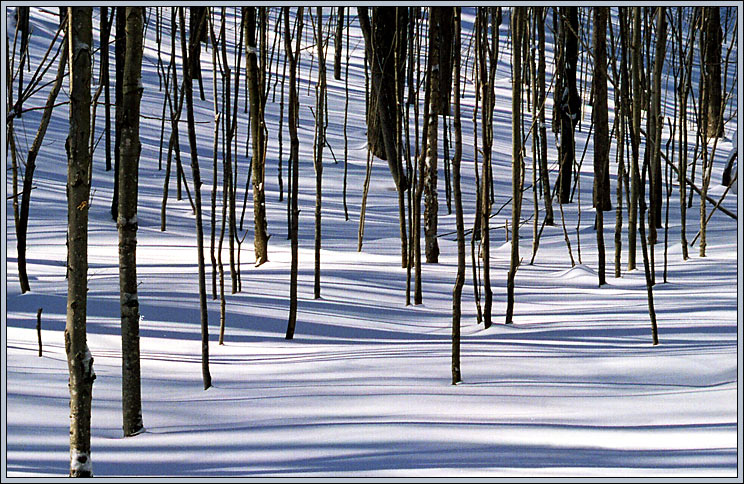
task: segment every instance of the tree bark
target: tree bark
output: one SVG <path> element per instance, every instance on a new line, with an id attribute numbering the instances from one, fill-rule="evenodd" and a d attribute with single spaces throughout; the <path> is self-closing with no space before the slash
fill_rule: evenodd
<path id="1" fill-rule="evenodd" d="M 451 7 L 431 7 L 429 18 L 429 54 L 428 61 L 431 67 L 431 81 L 429 85 L 429 109 L 426 132 L 427 142 L 424 170 L 422 174 L 424 181 L 424 219 L 425 253 L 427 263 L 438 263 L 439 249 L 437 237 L 438 213 L 438 145 L 437 141 L 439 132 L 438 125 L 438 115 L 442 113 L 442 102 L 443 94 L 441 90 L 442 85 L 444 49 L 442 47 L 444 41 L 443 32 L 446 21 L 445 9 L 451 9 Z"/>
<path id="2" fill-rule="evenodd" d="M 191 164 L 195 196 L 197 248 L 200 309 L 201 325 L 201 346 L 203 386 L 206 391 L 211 385 L 211 376 L 209 370 L 209 349 L 208 316 L 206 294 L 203 225 L 202 221 L 201 182 L 197 151 L 197 144 L 194 126 L 193 91 L 189 60 L 189 53 L 193 51 L 193 44 L 187 52 L 184 6 L 179 11 L 179 22 L 180 26 L 184 84 L 187 109 L 188 135 L 191 154 Z M 192 44 L 196 39 L 191 39 Z"/>
<path id="3" fill-rule="evenodd" d="M 17 236 L 17 244 L 19 279 L 22 293 L 30 292 L 30 286 L 27 273 L 26 258 L 27 234 L 30 206 L 31 192 L 33 188 L 33 179 L 35 168 L 35 162 L 42 145 L 51 117 L 55 102 L 62 85 L 68 58 L 68 50 L 63 47 L 55 81 L 49 93 L 40 124 L 26 160 L 26 167 L 24 175 L 23 188 L 20 196 L 21 200 L 20 209 L 16 232 Z M 66 36 L 62 43 L 68 42 Z"/>
<path id="4" fill-rule="evenodd" d="M 322 7 L 317 7 L 316 43 L 318 56 L 318 80 L 316 88 L 316 124 L 315 141 L 316 149 L 314 161 L 316 188 L 314 250 L 315 254 L 314 273 L 314 298 L 319 300 L 321 291 L 320 278 L 320 266 L 322 227 L 321 215 L 322 211 L 322 181 L 323 165 L 322 158 L 325 142 L 324 109 L 326 82 L 326 68 L 322 37 Z"/>
<path id="5" fill-rule="evenodd" d="M 289 75 L 289 110 L 290 160 L 292 171 L 291 199 L 292 203 L 291 222 L 291 229 L 290 233 L 291 241 L 290 294 L 290 308 L 286 339 L 292 339 L 295 331 L 297 308 L 298 258 L 298 221 L 299 217 L 298 200 L 298 184 L 299 180 L 298 169 L 299 149 L 298 128 L 299 106 L 297 88 L 297 67 L 299 59 L 303 24 L 303 7 L 298 7 L 296 14 L 296 46 L 293 53 L 291 42 L 291 33 L 289 20 L 290 8 L 284 6 L 284 27 L 285 53 L 290 62 Z"/>
<path id="6" fill-rule="evenodd" d="M 138 300 L 136 259 L 137 229 L 138 171 L 141 148 L 139 129 L 140 102 L 142 95 L 141 69 L 143 49 L 143 22 L 144 12 L 142 7 L 126 7 L 126 51 L 122 90 L 122 97 L 118 220 L 119 244 L 119 264 L 122 352 L 122 391 L 123 429 L 125 437 L 136 435 L 144 430 L 141 405 L 139 327 L 139 304 Z"/>
<path id="7" fill-rule="evenodd" d="M 662 174 L 660 157 L 661 147 L 661 137 L 663 129 L 663 120 L 661 106 L 661 79 L 663 75 L 663 66 L 666 53 L 666 37 L 667 33 L 666 22 L 666 13 L 664 7 L 657 7 L 656 50 L 654 58 L 653 81 L 650 110 L 649 111 L 649 127 L 647 131 L 651 137 L 651 143 L 647 145 L 646 152 L 650 152 L 649 161 L 650 165 L 649 169 L 650 177 L 649 199 L 650 203 L 649 212 L 649 241 L 652 252 L 658 238 L 656 229 L 662 227 Z"/>
<path id="8" fill-rule="evenodd" d="M 576 74 L 578 55 L 578 39 L 577 34 L 579 30 L 577 7 L 561 7 L 562 22 L 561 27 L 561 38 L 565 40 L 562 48 L 563 58 L 563 64 L 558 68 L 561 73 L 560 121 L 561 142 L 559 149 L 560 162 L 559 187 L 561 203 L 570 203 L 573 167 L 575 160 L 575 142 L 574 131 L 580 116 L 581 101 L 576 86 Z"/>
<path id="9" fill-rule="evenodd" d="M 521 106 L 522 62 L 519 46 L 522 45 L 525 29 L 526 7 L 516 7 L 512 14 L 512 35 L 514 47 L 512 51 L 513 78 L 512 85 L 512 233 L 510 257 L 510 267 L 507 276 L 507 303 L 505 324 L 513 324 L 514 289 L 516 272 L 520 263 L 519 254 L 519 224 L 521 212 L 521 191 L 522 169 L 523 160 L 521 130 Z"/>
<path id="10" fill-rule="evenodd" d="M 90 188 L 89 180 L 90 156 L 88 145 L 90 135 L 92 16 L 92 7 L 69 7 L 67 17 L 70 64 L 70 129 L 66 144 L 68 163 L 67 197 L 68 201 L 68 280 L 67 313 L 65 332 L 65 347 L 69 371 L 70 411 L 70 477 L 92 477 L 90 438 L 92 387 L 95 376 L 92 356 L 87 344 L 86 325 L 87 295 L 87 268 L 88 216 Z"/>
<path id="11" fill-rule="evenodd" d="M 343 32 L 344 18 L 344 7 L 338 7 L 337 19 L 334 44 L 335 48 L 334 63 L 334 80 L 341 80 L 341 61 Z"/>
<path id="12" fill-rule="evenodd" d="M 684 59 L 684 64 L 681 69 L 682 77 L 679 88 L 680 120 L 680 133 L 678 171 L 678 179 L 680 195 L 680 241 L 682 249 L 683 260 L 689 259 L 686 231 L 687 192 L 686 187 L 687 161 L 688 152 L 687 139 L 687 100 L 689 95 L 692 63 L 692 58 L 694 51 L 692 47 L 696 29 L 692 29 L 690 33 L 690 42 L 685 56 L 682 39 L 682 9 L 679 9 L 678 16 L 678 26 L 677 30 L 680 59 Z"/>
<path id="13" fill-rule="evenodd" d="M 126 7 L 116 7 L 115 62 L 115 108 L 114 151 L 114 181 L 111 211 L 112 219 L 116 221 L 118 218 L 118 204 L 120 149 L 121 127 L 121 113 L 123 74 L 124 70 L 126 43 Z"/>
<path id="14" fill-rule="evenodd" d="M 537 21 L 538 45 L 538 62 L 537 79 L 538 85 L 539 127 L 538 131 L 540 140 L 540 174 L 543 191 L 543 195 L 546 213 L 545 218 L 545 224 L 553 226 L 554 222 L 548 165 L 547 130 L 545 116 L 545 105 L 546 101 L 545 84 L 545 15 L 543 11 L 543 7 L 535 7 L 535 13 Z"/>
<path id="15" fill-rule="evenodd" d="M 642 88 L 641 83 L 641 15 L 640 8 L 633 7 L 633 27 L 631 47 L 632 81 L 632 126 L 631 144 L 633 161 L 631 165 L 630 182 L 630 196 L 628 230 L 628 271 L 635 270 L 636 264 L 639 191 L 640 176 L 638 169 L 639 132 L 641 119 Z"/>
<path id="16" fill-rule="evenodd" d="M 106 171 L 112 170 L 111 157 L 111 122 L 109 66 L 109 42 L 111 27 L 108 16 L 108 7 L 100 7 L 101 21 L 101 63 L 100 67 L 101 71 L 101 77 L 100 81 L 104 87 L 105 117 L 105 143 Z"/>
<path id="17" fill-rule="evenodd" d="M 358 9 L 360 25 L 365 39 L 365 51 L 368 58 L 372 60 L 372 74 L 367 117 L 368 127 L 368 142 L 371 152 L 380 159 L 387 160 L 390 171 L 398 193 L 402 267 L 406 267 L 406 247 L 404 191 L 408 188 L 402 163 L 398 141 L 399 125 L 397 121 L 400 115 L 397 99 L 402 95 L 403 79 L 402 60 L 405 56 L 405 21 L 407 14 L 406 10 L 393 7 L 374 7 L 374 21 L 370 22 L 368 10 L 363 7 Z M 397 35 L 389 35 L 392 30 Z"/>
<path id="18" fill-rule="evenodd" d="M 703 32 L 705 45 L 704 54 L 704 72 L 707 103 L 703 109 L 707 109 L 707 132 L 709 137 L 723 137 L 722 106 L 723 102 L 721 88 L 721 54 L 723 37 L 721 29 L 720 9 L 717 5 L 709 7 L 704 7 L 705 17 Z"/>
<path id="19" fill-rule="evenodd" d="M 455 54 L 454 59 L 454 116 L 455 150 L 452 162 L 453 188 L 455 205 L 458 255 L 457 256 L 457 273 L 453 293 L 452 351 L 452 385 L 456 384 L 462 381 L 460 365 L 460 335 L 461 313 L 461 299 L 465 276 L 465 238 L 460 174 L 461 170 L 462 146 L 462 134 L 460 114 L 460 61 L 461 11 L 460 7 L 454 7 L 454 50 Z"/>
<path id="20" fill-rule="evenodd" d="M 607 69 L 606 28 L 609 8 L 605 7 L 593 7 L 593 32 L 594 69 L 592 84 L 594 99 L 593 105 L 594 131 L 594 170 L 593 203 L 596 213 L 596 223 L 598 258 L 598 277 L 600 286 L 606 284 L 605 271 L 605 252 L 603 218 L 603 212 L 611 209 L 609 174 L 609 148 L 610 144 L 607 97 Z"/>
<path id="21" fill-rule="evenodd" d="M 254 208 L 254 248 L 256 261 L 254 265 L 258 266 L 268 261 L 267 249 L 268 243 L 264 183 L 265 179 L 264 124 L 264 116 L 259 85 L 259 79 L 260 75 L 257 56 L 256 27 L 256 16 L 255 7 L 243 7 L 245 27 L 248 79 L 248 87 L 250 102 L 250 114 L 251 120 L 253 192 Z"/>

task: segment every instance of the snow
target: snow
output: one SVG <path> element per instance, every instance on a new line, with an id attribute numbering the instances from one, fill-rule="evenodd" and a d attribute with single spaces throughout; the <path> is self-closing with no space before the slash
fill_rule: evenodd
<path id="1" fill-rule="evenodd" d="M 491 267 L 494 325 L 487 330 L 476 324 L 470 254 L 463 293 L 461 385 L 450 385 L 451 296 L 458 262 L 455 235 L 439 237 L 440 263 L 423 265 L 423 305 L 405 306 L 406 270 L 401 268 L 396 188 L 385 163 L 373 163 L 362 251 L 357 253 L 357 232 L 366 164 L 362 34 L 352 22 L 349 115 L 348 203 L 350 220 L 345 220 L 342 199 L 344 163 L 326 159 L 323 187 L 322 299 L 313 299 L 314 170 L 312 161 L 315 70 L 310 76 L 312 39 L 303 40 L 300 72 L 299 297 L 295 340 L 284 340 L 289 306 L 290 243 L 286 238 L 286 201 L 278 202 L 277 159 L 278 99 L 265 105 L 269 138 L 265 185 L 269 233 L 269 262 L 253 267 L 252 187 L 245 184 L 249 157 L 245 153 L 247 118 L 242 112 L 238 124 L 238 202 L 249 190 L 241 261 L 242 293 L 227 295 L 225 345 L 218 345 L 219 301 L 208 296 L 212 389 L 202 390 L 197 258 L 194 218 L 187 196 L 177 202 L 171 180 L 167 232 L 159 231 L 164 172 L 158 170 L 160 117 L 155 30 L 151 21 L 142 69 L 142 106 L 137 247 L 143 421 L 146 432 L 124 439 L 121 428 L 121 350 L 117 228 L 109 213 L 114 174 L 104 171 L 103 141 L 95 152 L 89 221 L 88 346 L 95 361 L 89 465 L 96 476 L 251 477 L 741 477 L 738 394 L 740 329 L 737 323 L 738 223 L 717 210 L 709 224 L 707 257 L 699 257 L 696 244 L 688 261 L 681 260 L 678 193 L 671 196 L 667 284 L 662 281 L 664 243 L 656 244 L 657 283 L 654 293 L 661 345 L 653 347 L 640 244 L 638 270 L 627 272 L 627 233 L 623 233 L 622 278 L 613 278 L 614 211 L 604 215 L 608 285 L 598 287 L 596 238 L 593 230 L 591 138 L 581 173 L 581 201 L 563 205 L 576 266 L 571 268 L 558 209 L 555 226 L 545 226 L 534 266 L 530 264 L 532 232 L 523 226 L 519 249 L 524 258 L 516 275 L 514 325 L 503 325 L 510 244 L 504 237 L 504 221 L 511 218 L 511 203 L 491 220 Z M 67 133 L 67 106 L 56 108 L 38 159 L 31 202 L 27 253 L 31 292 L 20 295 L 12 201 L 5 199 L 6 244 L 3 464 L 8 477 L 62 477 L 70 472 L 68 372 L 64 348 L 66 231 L 64 144 Z M 511 86 L 497 83 L 494 119 L 494 208 L 506 203 L 511 193 Z M 201 164 L 205 237 L 209 241 L 213 114 L 211 45 L 202 49 L 205 101 L 194 98 Z M 466 229 L 473 226 L 475 203 L 472 133 L 473 84 L 464 83 L 462 179 Z M 56 14 L 31 8 L 30 64 L 37 66 L 57 28 Z M 343 154 L 344 82 L 329 78 L 328 143 Z M 717 150 L 710 193 L 724 193 L 718 186 L 737 120 L 735 113 Z M 32 140 L 42 112 L 30 111 L 14 121 L 22 151 Z M 509 21 L 504 19 L 497 79 L 510 79 Z M 455 233 L 455 219 L 440 196 L 439 234 Z M 181 153 L 189 188 L 193 191 L 187 138 L 181 129 Z M 43 357 L 37 357 L 36 310 L 43 306 Z M 697 230 L 698 196 L 688 214 L 687 238 Z M 232 63 L 236 22 L 227 19 L 228 58 Z M 737 213 L 738 192 L 731 189 L 722 205 Z M 549 143 L 552 188 L 557 175 L 555 144 Z M 578 155 L 587 141 L 588 120 L 575 139 Z M 552 73 L 552 32 L 548 33 L 548 84 Z M 43 105 L 47 86 L 24 105 Z M 473 26 L 474 10 L 463 9 L 463 27 Z M 534 214 L 530 196 L 524 196 L 523 219 Z M 166 24 L 162 56 L 167 63 L 170 35 Z M 616 165 L 612 143 L 611 180 L 614 200 Z M 2 193 L 12 192 L 9 161 Z M 97 137 L 104 123 L 104 110 L 98 107 Z M 285 119 L 284 156 L 290 151 Z M 580 246 L 575 238 L 581 208 Z M 218 230 L 222 193 L 218 190 Z"/>
<path id="2" fill-rule="evenodd" d="M 84 452 L 80 452 L 74 449 L 70 451 L 70 468 L 71 472 L 79 473 L 83 473 L 90 474 L 92 467 L 90 457 L 88 453 Z"/>

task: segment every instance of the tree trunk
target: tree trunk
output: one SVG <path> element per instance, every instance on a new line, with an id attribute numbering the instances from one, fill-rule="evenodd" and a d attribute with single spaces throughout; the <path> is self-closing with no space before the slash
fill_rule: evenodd
<path id="1" fill-rule="evenodd" d="M 101 21 L 101 63 L 100 67 L 101 71 L 101 76 L 100 81 L 104 87 L 105 117 L 105 152 L 106 162 L 105 167 L 106 171 L 112 170 L 111 157 L 111 120 L 110 97 L 109 62 L 109 42 L 111 27 L 108 16 L 108 7 L 100 7 Z"/>
<path id="2" fill-rule="evenodd" d="M 225 133 L 223 159 L 223 207 L 223 219 L 227 219 L 230 268 L 232 287 L 232 293 L 237 292 L 237 283 L 234 252 L 235 239 L 234 224 L 234 194 L 232 160 L 233 132 L 231 120 L 231 70 L 227 55 L 227 41 L 225 27 L 226 22 L 225 7 L 222 12 L 221 36 L 223 41 L 221 50 L 223 62 L 223 93 L 224 113 L 222 117 L 223 127 Z M 190 73 L 194 72 L 193 61 L 190 61 Z M 221 302 L 224 306 L 224 297 Z M 236 77 L 240 75 L 238 70 Z"/>
<path id="3" fill-rule="evenodd" d="M 462 382 L 460 366 L 460 335 L 461 313 L 461 299 L 465 276 L 465 238 L 460 174 L 461 170 L 462 146 L 462 134 L 460 114 L 460 61 L 461 11 L 460 7 L 454 7 L 454 14 L 455 29 L 454 34 L 454 79 L 454 113 L 455 151 L 452 161 L 453 188 L 455 205 L 458 255 L 457 260 L 457 273 L 453 293 L 452 349 L 452 385 Z"/>
<path id="4" fill-rule="evenodd" d="M 337 21 L 336 26 L 335 39 L 334 46 L 335 44 L 334 67 L 334 80 L 341 80 L 341 65 L 342 43 L 343 34 L 344 16 L 344 7 L 338 7 Z"/>
<path id="5" fill-rule="evenodd" d="M 248 79 L 248 86 L 250 101 L 250 116 L 252 144 L 252 160 L 254 215 L 254 247 L 256 262 L 256 267 L 268 261 L 267 250 L 268 241 L 264 183 L 265 179 L 264 136 L 264 117 L 259 86 L 259 70 L 257 56 L 256 27 L 256 14 L 255 7 L 244 7 L 243 11 L 245 27 Z"/>
<path id="6" fill-rule="evenodd" d="M 143 22 L 144 12 L 142 7 L 126 7 L 126 53 L 123 77 L 122 96 L 118 219 L 117 223 L 119 234 L 119 266 L 122 348 L 122 391 L 123 429 L 125 437 L 140 434 L 144 429 L 141 410 L 139 323 L 140 316 L 137 289 L 138 284 L 136 267 L 138 174 L 139 160 L 141 149 L 139 134 L 140 101 L 142 96 L 141 68 L 143 49 Z"/>
<path id="7" fill-rule="evenodd" d="M 115 121 L 114 154 L 114 178 L 113 195 L 111 209 L 112 220 L 118 220 L 119 173 L 121 132 L 121 107 L 123 90 L 122 89 L 125 58 L 126 42 L 126 7 L 116 7 L 115 62 Z"/>
<path id="8" fill-rule="evenodd" d="M 689 93 L 691 75 L 693 51 L 692 44 L 696 29 L 692 29 L 690 36 L 690 42 L 685 56 L 682 40 L 682 10 L 679 8 L 678 17 L 678 27 L 677 31 L 680 56 L 684 61 L 682 68 L 682 79 L 679 86 L 680 122 L 680 133 L 678 171 L 678 179 L 680 195 L 680 241 L 682 249 L 682 255 L 684 260 L 688 260 L 688 246 L 686 232 L 686 218 L 687 202 L 686 197 L 687 193 L 686 186 L 687 162 L 688 151 L 687 140 L 687 101 Z"/>
<path id="9" fill-rule="evenodd" d="M 87 344 L 86 327 L 87 295 L 87 268 L 88 216 L 90 188 L 89 180 L 90 156 L 88 145 L 90 132 L 91 82 L 92 7 L 69 7 L 67 18 L 69 23 L 68 30 L 70 67 L 70 126 L 66 145 L 68 164 L 67 196 L 68 200 L 68 285 L 66 326 L 64 336 L 69 373 L 70 407 L 70 477 L 92 477 L 90 438 L 92 387 L 95 378 L 92 356 Z"/>
<path id="10" fill-rule="evenodd" d="M 593 34 L 594 67 L 592 85 L 594 100 L 593 104 L 594 132 L 594 170 L 593 203 L 597 217 L 596 222 L 598 257 L 598 274 L 600 286 L 606 284 L 605 271 L 605 254 L 603 218 L 603 212 L 611 209 L 609 174 L 609 149 L 610 145 L 607 98 L 607 68 L 606 29 L 609 8 L 605 7 L 593 7 Z"/>
<path id="11" fill-rule="evenodd" d="M 443 70 L 442 60 L 444 51 L 442 47 L 445 18 L 444 10 L 452 7 L 431 7 L 429 18 L 429 54 L 428 61 L 431 67 L 431 76 L 429 100 L 429 116 L 426 129 L 427 144 L 423 176 L 424 180 L 424 219 L 425 253 L 427 263 L 438 263 L 439 250 L 437 236 L 438 212 L 438 192 L 437 188 L 438 170 L 438 115 L 442 113 L 442 95 L 441 90 Z"/>
<path id="12" fill-rule="evenodd" d="M 399 125 L 399 110 L 397 100 L 402 93 L 403 79 L 402 71 L 406 31 L 405 27 L 406 11 L 392 7 L 379 7 L 374 9 L 374 21 L 370 22 L 367 8 L 358 8 L 360 25 L 365 39 L 365 53 L 372 61 L 372 81 L 368 98 L 369 104 L 367 116 L 368 126 L 368 142 L 371 152 L 380 159 L 387 160 L 390 171 L 398 193 L 402 267 L 406 266 L 406 248 L 404 192 L 408 187 L 402 163 L 398 141 Z M 389 35 L 392 30 L 398 35 Z"/>
<path id="13" fill-rule="evenodd" d="M 189 40 L 194 49 L 191 65 L 191 79 L 197 79 L 199 86 L 201 101 L 205 100 L 201 71 L 200 57 L 201 53 L 201 42 L 206 42 L 206 24 L 199 21 L 206 16 L 207 7 L 189 7 Z M 194 39 L 192 42 L 192 36 Z"/>
<path id="14" fill-rule="evenodd" d="M 535 13 L 537 22 L 538 44 L 538 70 L 537 70 L 539 118 L 540 158 L 540 174 L 543 191 L 543 195 L 546 213 L 545 220 L 546 225 L 554 225 L 554 219 L 548 167 L 547 129 L 545 119 L 545 105 L 546 101 L 545 84 L 545 15 L 543 11 L 543 7 L 535 7 Z"/>
<path id="15" fill-rule="evenodd" d="M 491 192 L 493 187 L 492 174 L 493 114 L 495 105 L 494 92 L 494 81 L 497 62 L 494 50 L 489 49 L 489 14 L 492 18 L 494 14 L 491 8 L 484 7 L 479 9 L 478 26 L 478 57 L 482 104 L 482 149 L 483 157 L 478 216 L 480 220 L 481 253 L 483 261 L 483 291 L 484 295 L 483 318 L 485 328 L 489 328 L 492 323 L 492 292 L 490 274 L 490 232 L 489 223 L 493 198 Z M 496 25 L 492 25 L 491 35 L 494 43 L 498 44 L 499 39 Z"/>
<path id="16" fill-rule="evenodd" d="M 512 36 L 513 40 L 512 59 L 513 70 L 512 93 L 512 233 L 510 257 L 510 266 L 507 278 L 507 303 L 505 324 L 513 324 L 514 286 L 515 276 L 520 262 L 519 255 L 519 226 L 521 207 L 521 191 L 522 169 L 523 160 L 521 130 L 521 107 L 522 61 L 519 47 L 522 43 L 525 30 L 526 7 L 516 7 L 512 14 Z"/>
<path id="17" fill-rule="evenodd" d="M 26 260 L 26 252 L 27 234 L 31 195 L 36 159 L 40 150 L 49 124 L 56 99 L 62 85 L 68 58 L 68 50 L 63 47 L 54 84 L 48 96 L 40 124 L 26 160 L 26 166 L 21 197 L 20 211 L 17 226 L 17 244 L 19 279 L 22 293 L 30 291 L 30 286 L 27 273 Z M 63 38 L 63 43 L 67 42 L 67 38 Z"/>
<path id="18" fill-rule="evenodd" d="M 573 167 L 575 160 L 575 142 L 574 131 L 580 116 L 581 101 L 576 85 L 576 75 L 578 56 L 578 12 L 577 7 L 561 7 L 562 24 L 561 29 L 561 38 L 565 39 L 562 51 L 564 56 L 563 63 L 559 68 L 559 72 L 562 72 L 560 106 L 560 120 L 561 142 L 559 151 L 560 161 L 560 195 L 561 203 L 570 203 Z"/>
<path id="19" fill-rule="evenodd" d="M 321 230 L 322 194 L 322 177 L 323 169 L 322 158 L 325 140 L 324 111 L 324 106 L 326 83 L 326 70 L 322 36 L 322 7 L 317 7 L 316 41 L 318 56 L 318 82 L 316 88 L 316 125 L 315 140 L 316 150 L 314 160 L 314 164 L 316 179 L 315 224 L 314 249 L 315 254 L 314 273 L 314 299 L 320 299 L 320 283 Z"/>
<path id="20" fill-rule="evenodd" d="M 640 8 L 633 7 L 633 38 L 631 43 L 632 59 L 632 124 L 631 144 L 633 160 L 631 164 L 630 183 L 630 197 L 628 229 L 628 271 L 636 269 L 636 252 L 638 217 L 639 189 L 640 175 L 638 171 L 639 129 L 640 131 L 642 94 L 641 89 L 641 15 Z"/>
<path id="21" fill-rule="evenodd" d="M 209 370 L 209 350 L 208 317 L 206 294 L 205 271 L 201 192 L 201 182 L 197 151 L 197 143 L 194 124 L 193 94 L 189 60 L 190 56 L 186 46 L 185 17 L 183 6 L 179 10 L 179 18 L 185 94 L 187 109 L 188 133 L 191 155 L 191 164 L 195 196 L 196 217 L 195 221 L 197 238 L 199 291 L 201 326 L 201 346 L 203 386 L 206 391 L 211 386 L 211 376 Z M 189 50 L 193 53 L 193 44 Z"/>
<path id="22" fill-rule="evenodd" d="M 18 101 L 14 107 L 17 118 L 22 116 L 23 98 L 24 70 L 24 66 L 28 57 L 28 40 L 30 36 L 29 13 L 30 7 L 26 6 L 17 7 L 17 30 L 21 37 L 20 54 L 20 59 L 18 71 Z"/>
<path id="23" fill-rule="evenodd" d="M 661 137 L 663 129 L 663 120 L 661 106 L 661 80 L 663 73 L 663 66 L 666 53 L 666 13 L 664 7 L 657 7 L 656 51 L 654 58 L 653 81 L 650 110 L 649 111 L 649 128 L 647 132 L 652 142 L 647 145 L 646 152 L 650 152 L 649 161 L 650 184 L 649 231 L 649 241 L 652 254 L 654 245 L 657 241 L 657 228 L 661 228 L 662 200 L 662 176 L 660 156 L 661 148 Z"/>
<path id="24" fill-rule="evenodd" d="M 299 106 L 297 88 L 297 67 L 299 59 L 303 24 L 303 7 L 298 8 L 296 14 L 296 46 L 293 53 L 291 42 L 291 33 L 289 19 L 290 7 L 284 7 L 284 27 L 285 53 L 290 62 L 289 75 L 289 110 L 290 160 L 292 169 L 291 199 L 292 203 L 291 232 L 290 230 L 291 245 L 290 292 L 290 308 L 286 339 L 293 339 L 296 324 L 297 302 L 298 264 L 298 220 L 299 216 L 298 201 L 298 186 L 299 180 L 298 169 L 299 149 L 298 128 Z"/>
<path id="25" fill-rule="evenodd" d="M 722 106 L 723 102 L 721 88 L 721 54 L 723 38 L 720 21 L 720 9 L 717 5 L 710 7 L 704 7 L 705 17 L 703 32 L 705 45 L 704 52 L 704 67 L 703 71 L 707 102 L 703 109 L 707 109 L 707 132 L 709 137 L 723 137 L 723 123 L 721 119 L 723 111 Z"/>

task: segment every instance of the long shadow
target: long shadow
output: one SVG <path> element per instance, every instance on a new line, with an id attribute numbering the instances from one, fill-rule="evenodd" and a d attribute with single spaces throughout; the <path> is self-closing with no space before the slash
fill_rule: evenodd
<path id="1" fill-rule="evenodd" d="M 98 451 L 93 454 L 94 473 L 99 476 L 262 476 L 351 473 L 410 472 L 432 471 L 442 476 L 471 471 L 484 475 L 491 471 L 525 473 L 532 469 L 555 470 L 565 469 L 570 474 L 600 468 L 611 477 L 622 477 L 630 468 L 663 474 L 667 470 L 702 469 L 712 473 L 736 472 L 737 452 L 735 447 L 671 449 L 661 448 L 609 448 L 605 445 L 578 445 L 521 444 L 499 441 L 499 435 L 516 435 L 520 430 L 550 432 L 595 432 L 599 435 L 616 431 L 644 433 L 658 431 L 736 431 L 734 423 L 672 426 L 609 427 L 533 424 L 466 424 L 454 422 L 441 424 L 411 421 L 373 423 L 352 421 L 304 424 L 240 425 L 214 430 L 216 441 L 223 442 L 238 435 L 265 435 L 272 432 L 299 436 L 315 430 L 333 429 L 339 440 L 306 443 L 301 439 L 268 443 L 246 438 L 243 442 L 205 444 L 202 440 L 190 444 L 189 434 L 195 437 L 202 432 L 190 430 L 149 429 L 143 436 L 130 439 L 108 439 L 98 443 Z M 9 443 L 8 472 L 67 472 L 67 446 L 41 444 L 21 445 Z M 440 430 L 444 433 L 486 430 L 493 433 L 492 442 L 466 443 L 457 438 L 452 440 L 405 437 L 423 426 L 429 431 Z M 177 445 L 170 438 L 164 443 L 148 443 L 147 447 L 140 447 L 138 440 L 165 435 L 184 434 Z M 36 453 L 43 457 L 32 462 L 14 463 L 13 452 Z M 370 434 L 358 436 L 351 444 L 346 438 L 358 432 L 361 424 L 373 427 Z M 28 428 L 10 425 L 11 435 L 26 433 Z M 46 428 L 45 432 L 61 431 L 61 428 Z"/>

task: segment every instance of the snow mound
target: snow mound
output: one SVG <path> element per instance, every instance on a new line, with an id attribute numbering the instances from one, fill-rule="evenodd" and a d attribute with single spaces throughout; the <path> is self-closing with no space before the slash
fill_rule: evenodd
<path id="1" fill-rule="evenodd" d="M 554 279 L 570 285 L 592 285 L 596 286 L 598 283 L 598 275 L 596 271 L 585 265 L 581 264 L 578 264 L 569 269 L 555 273 L 552 277 Z"/>

